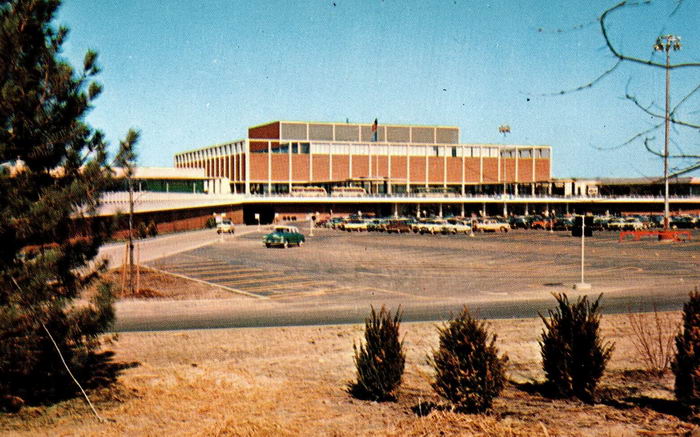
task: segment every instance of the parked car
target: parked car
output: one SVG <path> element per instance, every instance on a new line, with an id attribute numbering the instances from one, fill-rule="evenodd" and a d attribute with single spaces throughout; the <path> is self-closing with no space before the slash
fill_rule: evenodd
<path id="1" fill-rule="evenodd" d="M 472 231 L 472 224 L 468 221 L 457 219 L 448 219 L 446 223 L 442 226 L 442 234 L 455 234 L 459 233 L 470 234 Z"/>
<path id="2" fill-rule="evenodd" d="M 349 232 L 356 231 L 368 231 L 368 224 L 365 220 L 359 219 L 352 219 L 345 222 L 343 229 Z"/>
<path id="3" fill-rule="evenodd" d="M 286 248 L 290 245 L 295 245 L 302 246 L 305 242 L 305 236 L 299 232 L 298 228 L 293 226 L 275 226 L 272 232 L 263 237 L 263 243 L 265 247 L 280 246 Z"/>
<path id="4" fill-rule="evenodd" d="M 553 230 L 562 231 L 567 231 L 571 230 L 574 225 L 574 221 L 572 218 L 564 217 L 559 217 L 554 220 Z"/>
<path id="5" fill-rule="evenodd" d="M 230 219 L 223 219 L 221 222 L 217 223 L 216 230 L 217 230 L 217 234 L 227 233 L 231 234 L 235 233 L 235 228 L 233 224 Z"/>
<path id="6" fill-rule="evenodd" d="M 514 216 L 509 219 L 509 225 L 510 223 L 512 229 L 526 229 L 530 228 L 530 220 L 525 216 Z"/>
<path id="7" fill-rule="evenodd" d="M 674 216 L 670 218 L 670 227 L 673 229 L 690 229 L 694 228 L 698 226 L 698 222 L 694 217 L 690 216 Z"/>
<path id="8" fill-rule="evenodd" d="M 412 230 L 410 222 L 403 220 L 398 219 L 394 220 L 388 220 L 384 226 L 386 233 L 410 233 Z"/>
<path id="9" fill-rule="evenodd" d="M 606 228 L 609 230 L 616 231 L 620 231 L 625 229 L 625 220 L 622 218 L 611 218 L 607 223 Z"/>
<path id="10" fill-rule="evenodd" d="M 552 229 L 553 224 L 553 220 L 549 218 L 541 217 L 535 217 L 531 223 L 530 227 L 533 229 L 549 230 Z"/>
<path id="11" fill-rule="evenodd" d="M 446 222 L 445 220 L 433 219 L 420 223 L 418 227 L 418 232 L 421 234 L 429 233 L 432 234 L 442 233 L 442 229 Z"/>
<path id="12" fill-rule="evenodd" d="M 489 219 L 481 219 L 474 222 L 473 227 L 474 231 L 485 232 L 508 232 L 511 228 L 509 223 L 503 220 L 493 218 Z"/>
<path id="13" fill-rule="evenodd" d="M 387 221 L 386 219 L 371 219 L 367 224 L 367 231 L 372 232 L 384 232 L 385 230 L 386 225 Z"/>
<path id="14" fill-rule="evenodd" d="M 646 228 L 646 227 L 642 221 L 637 218 L 633 217 L 628 217 L 630 218 L 625 219 L 625 223 L 623 227 L 624 230 L 641 230 Z"/>

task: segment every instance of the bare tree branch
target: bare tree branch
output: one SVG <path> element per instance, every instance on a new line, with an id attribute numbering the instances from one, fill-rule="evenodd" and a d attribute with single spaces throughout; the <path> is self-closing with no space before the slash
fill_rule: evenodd
<path id="1" fill-rule="evenodd" d="M 655 137 L 650 137 L 652 138 L 647 137 L 644 141 L 644 145 L 648 152 L 658 157 L 663 158 L 664 156 L 663 154 L 652 149 L 649 143 L 654 140 L 655 140 Z"/>
<path id="2" fill-rule="evenodd" d="M 676 177 L 685 174 L 689 173 L 695 170 L 700 169 L 700 162 L 697 162 L 685 168 L 675 172 L 671 174 L 669 174 L 669 178 Z"/>
<path id="3" fill-rule="evenodd" d="M 591 88 L 606 77 L 616 70 L 619 65 L 624 61 L 618 60 L 611 68 L 604 72 L 594 79 L 586 84 L 583 85 L 576 88 L 550 93 L 537 94 L 536 96 L 541 97 L 545 97 L 556 96 L 560 95 L 569 94 Z"/>
<path id="4" fill-rule="evenodd" d="M 648 134 L 659 128 L 664 125 L 664 122 L 661 122 L 644 131 L 638 133 L 633 136 L 626 141 L 616 146 L 607 147 L 603 147 L 593 146 L 592 147 L 597 150 L 604 151 L 617 150 L 629 145 L 640 138 L 644 137 Z"/>
<path id="5" fill-rule="evenodd" d="M 650 4 L 651 0 L 641 1 L 642 2 L 637 1 L 633 2 L 623 1 L 608 9 L 601 15 L 599 20 L 602 34 L 604 38 L 607 47 L 612 54 L 621 61 L 627 61 L 644 65 L 660 68 L 676 69 L 690 67 L 700 67 L 700 63 L 690 63 L 670 64 L 668 67 L 666 64 L 629 56 L 623 54 L 614 47 L 609 36 L 606 21 L 607 17 L 612 13 L 626 7 L 633 7 Z"/>

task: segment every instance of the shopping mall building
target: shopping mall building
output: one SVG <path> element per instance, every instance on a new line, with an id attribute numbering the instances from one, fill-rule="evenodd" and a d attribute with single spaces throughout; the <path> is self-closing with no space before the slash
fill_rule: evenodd
<path id="1" fill-rule="evenodd" d="M 369 194 L 394 194 L 440 192 L 463 195 L 506 193 L 515 195 L 545 193 L 551 179 L 551 147 L 542 145 L 461 144 L 459 127 L 275 121 L 247 129 L 249 138 L 175 154 L 175 167 L 180 168 L 204 168 L 207 177 L 228 179 L 232 193 L 257 194 L 290 194 L 294 187 L 323 187 L 327 193 L 332 193 L 335 187 L 361 186 Z"/>
<path id="2" fill-rule="evenodd" d="M 226 214 L 238 223 L 268 223 L 281 218 L 299 219 L 363 213 L 379 216 L 396 215 L 483 215 L 595 213 L 617 214 L 626 212 L 657 213 L 663 211 L 663 182 L 659 179 L 552 179 L 552 147 L 544 145 L 461 143 L 459 127 L 441 126 L 276 121 L 249 128 L 247 139 L 176 153 L 174 168 L 139 168 L 136 177 L 139 202 L 135 205 L 139 220 L 156 223 L 165 232 L 199 227 L 214 214 Z M 684 177 L 670 180 L 670 205 L 672 212 L 700 212 L 700 178 Z M 128 210 L 125 193 L 119 189 L 105 195 L 102 216 Z"/>

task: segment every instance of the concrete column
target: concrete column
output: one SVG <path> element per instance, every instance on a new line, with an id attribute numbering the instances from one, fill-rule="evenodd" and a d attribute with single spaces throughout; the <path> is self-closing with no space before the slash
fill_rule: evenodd
<path id="1" fill-rule="evenodd" d="M 409 145 L 406 145 L 406 155 L 405 153 L 406 159 L 406 192 L 408 193 L 410 190 L 410 156 L 409 154 L 410 150 Z"/>
<path id="2" fill-rule="evenodd" d="M 268 155 L 268 163 L 267 167 L 268 177 L 268 193 L 272 193 L 272 176 L 271 171 L 272 173 L 271 157 L 272 153 L 271 148 L 271 141 L 268 141 L 267 153 Z"/>
<path id="3" fill-rule="evenodd" d="M 292 144 L 290 141 L 288 144 L 288 185 L 289 193 L 291 193 L 292 189 L 292 178 L 293 172 L 292 165 Z M 308 125 L 307 127 L 307 132 L 308 130 Z"/>
<path id="4" fill-rule="evenodd" d="M 244 145 L 245 167 L 245 194 L 250 196 L 250 143 L 246 138 Z"/>
<path id="5" fill-rule="evenodd" d="M 465 167 L 465 150 L 464 146 L 461 146 L 461 195 L 465 197 L 465 178 L 466 174 Z"/>
<path id="6" fill-rule="evenodd" d="M 443 217 L 443 205 L 441 202 L 439 205 L 439 210 L 438 215 L 439 217 Z"/>

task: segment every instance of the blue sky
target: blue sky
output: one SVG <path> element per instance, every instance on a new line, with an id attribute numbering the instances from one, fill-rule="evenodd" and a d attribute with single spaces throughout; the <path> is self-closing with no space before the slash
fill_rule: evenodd
<path id="1" fill-rule="evenodd" d="M 641 141 L 620 148 L 621 144 L 655 122 L 623 97 L 627 88 L 645 103 L 663 107 L 663 70 L 626 64 L 591 89 L 564 95 L 544 96 L 586 84 L 615 64 L 605 47 L 596 19 L 601 12 L 617 2 L 597 0 L 591 2 L 530 0 L 475 1 L 375 0 L 238 1 L 66 0 L 56 21 L 72 29 L 63 54 L 77 67 L 86 49 L 97 49 L 103 72 L 98 78 L 105 88 L 88 120 L 95 127 L 103 130 L 113 145 L 131 128 L 140 128 L 139 163 L 146 166 L 171 166 L 176 152 L 244 138 L 248 127 L 274 120 L 346 121 L 370 123 L 377 117 L 380 123 L 454 125 L 461 128 L 461 143 L 547 144 L 553 147 L 553 173 L 555 177 L 653 177 L 662 174 L 662 161 L 645 151 Z M 674 62 L 700 62 L 700 7 L 688 0 L 669 18 L 676 1 L 660 0 L 651 5 L 631 8 L 610 17 L 612 40 L 627 53 L 649 59 L 656 36 L 664 32 L 683 36 L 683 50 L 671 54 Z M 700 83 L 699 68 L 672 72 L 672 100 L 680 99 Z M 700 154 L 700 133 L 687 130 L 672 131 L 672 150 Z M 680 115 L 699 124 L 699 97 L 689 100 Z M 512 132 L 505 138 L 497 132 L 501 124 L 510 124 Z M 654 144 L 663 145 L 663 130 L 656 131 Z"/>

